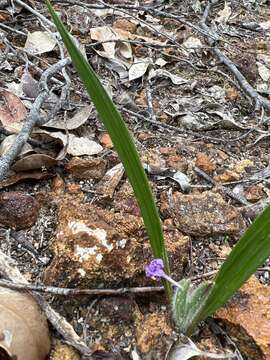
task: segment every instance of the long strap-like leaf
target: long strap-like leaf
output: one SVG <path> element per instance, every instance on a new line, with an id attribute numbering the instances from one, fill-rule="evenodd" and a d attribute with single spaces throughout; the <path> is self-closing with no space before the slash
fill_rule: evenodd
<path id="1" fill-rule="evenodd" d="M 247 230 L 235 246 L 223 264 L 217 275 L 212 288 L 210 294 L 199 315 L 199 320 L 203 320 L 208 316 L 212 314 L 220 307 L 224 305 L 243 284 L 270 255 L 270 207 L 267 207 L 263 212 Z"/>
<path id="2" fill-rule="evenodd" d="M 96 108 L 101 119 L 111 138 L 115 148 L 123 164 L 129 180 L 132 186 L 141 211 L 148 234 L 154 257 L 163 259 L 166 273 L 169 273 L 168 261 L 164 243 L 163 235 L 159 216 L 150 187 L 137 151 L 132 138 L 120 114 L 92 68 L 75 44 L 65 27 L 53 9 L 49 0 L 46 0 L 49 11 L 71 57 L 73 64 L 77 71 L 84 85 Z M 171 293 L 170 285 L 166 283 L 167 296 Z"/>

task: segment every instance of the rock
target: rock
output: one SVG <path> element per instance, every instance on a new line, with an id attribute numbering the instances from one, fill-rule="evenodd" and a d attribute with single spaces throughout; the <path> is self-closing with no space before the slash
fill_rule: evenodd
<path id="1" fill-rule="evenodd" d="M 240 161 L 236 164 L 235 165 L 233 169 L 236 173 L 241 174 L 244 172 L 245 172 L 246 168 L 254 167 L 254 162 L 252 160 L 246 159 L 244 159 Z"/>
<path id="2" fill-rule="evenodd" d="M 138 25 L 137 24 L 132 22 L 125 18 L 119 18 L 115 20 L 113 24 L 113 28 L 121 29 L 132 33 L 135 33 Z"/>
<path id="3" fill-rule="evenodd" d="M 17 230 L 26 228 L 30 227 L 34 225 L 37 219 L 39 211 L 39 205 L 37 201 L 31 196 L 27 194 L 20 192 L 5 192 L 0 194 L 0 224 Z"/>
<path id="4" fill-rule="evenodd" d="M 179 192 L 174 193 L 169 202 L 164 195 L 161 198 L 161 211 L 164 216 L 171 216 L 173 219 L 178 229 L 185 234 L 199 236 L 211 236 L 224 234 L 235 235 L 239 235 L 246 227 L 245 223 L 238 209 L 228 205 L 223 199 L 221 195 L 210 191 L 202 192 L 204 193 L 185 195 Z M 172 207 L 170 208 L 169 203 Z"/>
<path id="5" fill-rule="evenodd" d="M 199 152 L 197 155 L 196 160 L 196 166 L 204 171 L 208 173 L 212 173 L 216 168 L 215 164 L 212 162 L 210 160 L 206 153 Z"/>
<path id="6" fill-rule="evenodd" d="M 59 342 L 58 342 L 55 347 L 50 357 L 50 360 L 79 360 L 80 358 L 80 357 L 76 351 L 70 346 L 62 344 Z"/>
<path id="7" fill-rule="evenodd" d="M 172 330 L 169 325 L 169 320 L 168 322 L 167 314 L 163 312 L 158 312 L 160 313 L 155 313 L 143 315 L 139 316 L 136 322 L 136 340 L 137 348 L 140 352 L 144 354 L 148 353 L 152 350 L 156 349 L 161 343 L 161 339 L 165 336 L 171 336 Z M 151 359 L 155 359 L 152 356 Z"/>
<path id="8" fill-rule="evenodd" d="M 114 197 L 115 210 L 118 211 L 124 211 L 130 214 L 137 215 L 135 216 L 140 216 L 141 212 L 138 204 L 133 192 L 133 190 L 131 186 L 127 180 L 121 187 Z"/>
<path id="9" fill-rule="evenodd" d="M 122 211 L 107 210 L 89 203 L 85 203 L 83 194 L 78 191 L 71 191 L 55 200 L 58 204 L 58 226 L 56 230 L 56 237 L 52 247 L 54 257 L 52 262 L 45 272 L 44 281 L 48 284 L 53 284 L 59 286 L 98 287 L 101 282 L 106 286 L 120 286 L 123 282 L 135 285 L 149 285 L 152 281 L 144 276 L 144 267 L 152 258 L 149 242 L 145 238 L 145 231 L 142 218 Z M 165 224 L 164 233 L 173 274 L 177 279 L 181 277 L 183 269 L 188 260 L 189 242 L 189 237 L 182 235 L 172 224 Z"/>
<path id="10" fill-rule="evenodd" d="M 101 135 L 99 139 L 102 146 L 108 149 L 112 149 L 113 148 L 113 144 L 109 134 L 107 133 L 105 133 Z"/>
<path id="11" fill-rule="evenodd" d="M 98 184 L 96 188 L 96 192 L 102 199 L 111 200 L 112 200 L 115 190 L 121 180 L 123 175 L 124 175 L 124 168 L 121 162 L 107 171 L 105 175 L 102 179 Z"/>
<path id="12" fill-rule="evenodd" d="M 106 170 L 106 166 L 107 164 L 106 162 L 102 157 L 90 159 L 82 159 L 77 157 L 73 157 L 68 163 L 65 167 L 68 172 L 78 179 L 91 179 L 91 178 L 100 180 L 105 174 Z"/>
<path id="13" fill-rule="evenodd" d="M 224 183 L 225 182 L 236 181 L 240 180 L 240 176 L 239 173 L 231 171 L 232 170 L 225 170 L 223 173 L 218 175 L 214 176 L 214 179 L 215 181 Z"/>
<path id="14" fill-rule="evenodd" d="M 107 297 L 102 299 L 99 303 L 99 310 L 101 315 L 106 317 L 110 319 L 110 324 L 117 324 L 120 322 L 132 322 L 133 318 L 134 310 L 135 312 L 136 305 L 135 301 L 128 297 L 127 296 L 123 297 L 117 296 L 112 297 Z"/>
<path id="15" fill-rule="evenodd" d="M 226 327 L 226 331 L 239 348 L 241 353 L 249 359 L 256 360 L 270 360 L 270 286 L 262 285 L 254 275 L 244 284 L 240 290 L 231 300 L 226 306 L 220 309 L 215 313 L 215 317 L 222 320 Z"/>
<path id="16" fill-rule="evenodd" d="M 266 197 L 266 194 L 261 186 L 253 184 L 246 189 L 245 188 L 244 195 L 249 202 L 256 202 Z"/>

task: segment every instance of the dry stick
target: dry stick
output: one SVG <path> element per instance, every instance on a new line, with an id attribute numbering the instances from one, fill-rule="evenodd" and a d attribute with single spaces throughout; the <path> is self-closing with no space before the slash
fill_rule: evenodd
<path id="1" fill-rule="evenodd" d="M 204 171 L 197 167 L 194 167 L 194 171 L 200 176 L 213 185 L 220 189 L 227 195 L 237 201 L 243 205 L 247 206 L 251 204 L 243 197 L 238 194 L 236 194 L 232 191 L 229 189 L 228 189 L 214 180 L 207 174 Z"/>
<path id="2" fill-rule="evenodd" d="M 41 20 L 54 28 L 56 28 L 55 27 L 54 23 L 50 21 L 50 20 L 28 5 L 27 5 L 25 1 L 17 0 L 12 0 L 14 1 L 18 4 L 22 6 L 22 7 L 26 9 L 34 15 L 38 17 Z"/>
<path id="3" fill-rule="evenodd" d="M 32 294 L 34 298 L 40 306 L 44 312 L 47 318 L 53 326 L 63 337 L 68 343 L 79 351 L 83 355 L 88 359 L 92 359 L 91 355 L 92 353 L 88 346 L 82 341 L 73 328 L 68 322 L 49 305 L 39 293 L 33 292 Z M 28 284 L 26 280 L 15 265 L 13 260 L 5 254 L 0 250 L 0 275 L 11 282 L 23 284 L 27 286 Z"/>
<path id="4" fill-rule="evenodd" d="M 163 286 L 149 287 L 151 286 L 143 287 L 132 287 L 128 288 L 108 289 L 83 289 L 63 288 L 50 286 L 38 285 L 34 285 L 23 282 L 17 280 L 17 282 L 0 279 L 0 286 L 10 288 L 16 290 L 20 290 L 35 291 L 54 295 L 63 296 L 111 296 L 127 294 L 140 294 L 165 291 Z M 218 270 L 214 270 L 206 273 L 196 275 L 190 278 L 192 280 L 197 280 L 210 277 L 216 274 Z M 263 271 L 270 271 L 268 268 L 264 268 Z"/>
<path id="5" fill-rule="evenodd" d="M 255 111 L 259 111 L 261 107 L 263 107 L 268 110 L 270 110 L 270 101 L 264 98 L 250 85 L 246 79 L 238 69 L 234 63 L 216 46 L 215 40 L 213 40 L 212 35 L 214 34 L 212 30 L 208 27 L 207 23 L 207 19 L 212 5 L 216 3 L 216 1 L 212 1 L 214 2 L 209 2 L 205 9 L 202 19 L 200 23 L 203 30 L 205 30 L 209 34 L 207 37 L 208 44 L 212 47 L 211 50 L 216 56 L 220 62 L 227 66 L 228 70 L 234 75 L 241 87 L 246 93 L 249 96 L 255 101 Z"/>
<path id="6" fill-rule="evenodd" d="M 53 75 L 67 65 L 71 63 L 71 59 L 64 59 L 53 65 L 44 72 L 40 78 L 39 85 L 41 92 L 36 99 L 31 110 L 24 123 L 22 128 L 17 137 L 15 141 L 5 154 L 0 159 L 0 181 L 6 176 L 9 169 L 12 163 L 18 155 L 25 144 L 27 142 L 34 127 L 40 119 L 41 117 L 39 113 L 41 107 L 43 103 L 49 96 L 49 91 L 47 86 L 47 82 L 49 78 L 53 76 Z M 50 119 L 48 118 L 46 121 Z"/>
<path id="7" fill-rule="evenodd" d="M 142 115 L 130 110 L 125 107 L 123 107 L 123 111 L 124 111 L 129 114 L 136 117 L 141 120 L 149 123 L 160 128 L 164 128 L 175 132 L 176 133 L 180 134 L 185 137 L 189 135 L 196 137 L 200 139 L 206 139 L 210 141 L 217 142 L 227 142 L 228 140 L 220 138 L 210 137 L 212 136 L 201 135 L 201 134 L 197 132 L 184 129 L 181 129 L 175 126 L 160 122 L 161 121 L 156 121 Z"/>

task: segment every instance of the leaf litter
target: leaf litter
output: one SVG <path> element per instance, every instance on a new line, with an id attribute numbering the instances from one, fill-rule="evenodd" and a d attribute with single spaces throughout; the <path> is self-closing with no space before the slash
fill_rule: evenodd
<path id="1" fill-rule="evenodd" d="M 269 150 L 267 145 L 269 112 L 266 108 L 260 114 L 254 113 L 252 102 L 245 94 L 241 84 L 215 56 L 207 44 L 207 34 L 197 31 L 204 7 L 202 2 L 159 4 L 158 8 L 147 9 L 148 3 L 128 2 L 126 9 L 120 1 L 109 2 L 108 7 L 93 8 L 77 5 L 64 8 L 60 2 L 57 6 L 101 79 L 106 83 L 133 133 L 157 198 L 172 254 L 180 250 L 183 263 L 175 265 L 175 278 L 192 275 L 200 277 L 217 270 L 223 260 L 225 242 L 228 249 L 237 242 L 238 234 L 251 220 L 243 214 L 253 214 L 269 200 Z M 138 230 L 141 219 L 131 191 L 127 186 L 123 168 L 108 140 L 102 140 L 104 130 L 98 121 L 92 105 L 85 96 L 75 73 L 70 66 L 67 73 L 71 79 L 70 99 L 59 107 L 65 75 L 60 72 L 49 81 L 50 94 L 41 111 L 44 116 L 56 111 L 48 122 L 36 127 L 29 140 L 13 163 L 9 175 L 0 185 L 10 192 L 14 190 L 33 195 L 38 199 L 41 209 L 35 224 L 23 232 L 26 241 L 57 266 L 63 266 L 61 254 L 56 258 L 55 249 L 90 258 L 96 249 L 90 246 L 91 220 L 83 213 L 71 240 L 76 242 L 81 235 L 86 241 L 78 247 L 63 249 L 55 236 L 58 216 L 65 213 L 80 197 L 81 205 L 89 203 L 93 219 L 98 214 L 99 234 L 108 234 L 120 259 L 131 261 L 128 256 L 121 258 L 127 245 L 131 254 L 137 251 L 142 260 L 148 253 L 142 229 Z M 150 306 L 141 296 L 135 296 L 135 309 L 124 294 L 117 299 L 107 297 L 107 307 L 98 300 L 93 305 L 69 299 L 53 299 L 53 305 L 69 318 L 78 332 L 94 339 L 96 357 L 151 358 L 164 359 L 172 341 L 160 311 L 165 305 L 153 296 Z M 37 16 L 15 2 L 3 10 L 3 18 L 8 20 L 7 14 L 20 14 L 20 21 L 14 20 L 14 32 L 0 28 L 9 44 L 1 41 L 1 76 L 1 104 L 0 119 L 4 130 L 1 134 L 1 155 L 5 154 L 12 144 L 40 90 L 38 82 L 43 71 L 59 59 L 59 48 L 53 36 L 36 22 L 28 21 L 28 17 Z M 212 10 L 212 31 L 219 34 L 217 45 L 241 71 L 263 98 L 269 96 L 269 61 L 267 41 L 269 34 L 269 23 L 265 6 L 257 5 L 257 13 L 252 9 L 252 1 L 239 2 L 223 1 Z M 0 249 L 11 254 L 17 261 L 22 271 L 34 280 L 43 284 L 48 267 L 28 250 L 24 253 L 16 242 L 8 241 L 3 237 L 0 243 Z M 203 356 L 200 349 L 216 354 L 226 353 L 229 347 L 204 324 L 190 346 L 181 346 L 173 357 Z M 106 282 L 106 277 L 98 279 L 104 288 L 142 285 L 142 269 L 130 266 L 130 270 L 135 271 L 138 280 L 126 280 L 119 284 Z M 244 356 L 250 357 L 250 351 L 232 331 L 238 322 L 238 313 L 231 312 L 237 323 L 225 328 L 228 336 L 232 335 Z M 87 278 L 93 269 L 82 262 L 77 274 L 71 274 L 76 280 Z M 269 270 L 260 270 L 256 275 L 261 283 L 269 286 Z M 120 217 L 125 225 L 121 234 L 112 226 L 105 229 L 109 221 L 119 221 Z M 223 190 L 231 190 L 249 202 L 245 207 Z M 135 334 L 143 324 L 148 324 L 141 335 L 147 341 L 138 345 Z M 124 279 L 123 269 L 110 262 L 110 273 L 115 280 L 119 270 Z M 218 209 L 219 215 L 213 220 L 205 202 Z M 96 245 L 105 259 L 110 254 L 101 242 Z M 44 6 L 29 0 L 29 5 L 46 14 Z M 196 164 L 207 174 L 205 178 L 199 177 L 193 168 Z M 72 232 L 78 220 L 78 214 L 74 213 L 70 219 Z M 28 61 L 27 65 L 20 49 L 25 48 Z M 128 235 L 132 225 L 139 233 Z M 260 360 L 266 353 L 251 355 Z M 16 57 L 11 56 L 10 47 L 16 50 Z M 134 238 L 141 239 L 135 250 Z M 142 353 L 142 349 L 151 349 L 151 354 Z M 175 13 L 182 17 L 179 23 L 174 17 Z M 258 342 L 256 346 L 266 352 L 264 346 Z M 128 321 L 124 316 L 125 312 L 132 314 Z M 259 301 L 257 313 L 264 308 Z M 57 286 L 63 286 L 60 274 Z M 177 247 L 170 240 L 178 238 Z M 248 342 L 258 338 L 249 335 Z M 74 265 L 70 264 L 67 272 L 72 270 Z M 198 207 L 201 215 L 196 219 Z M 263 268 L 269 269 L 269 261 Z M 25 32 L 26 36 L 15 32 Z"/>

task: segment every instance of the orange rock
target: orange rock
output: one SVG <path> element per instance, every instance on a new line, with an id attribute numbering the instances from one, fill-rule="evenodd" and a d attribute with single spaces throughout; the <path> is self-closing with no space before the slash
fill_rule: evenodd
<path id="1" fill-rule="evenodd" d="M 196 162 L 196 166 L 204 171 L 208 173 L 212 173 L 216 168 L 215 164 L 212 163 L 206 153 L 199 152 L 197 155 Z"/>
<path id="2" fill-rule="evenodd" d="M 76 157 L 74 157 L 66 164 L 65 169 L 75 177 L 79 179 L 100 179 L 105 175 L 106 169 L 106 161 L 102 158 L 83 159 Z"/>
<path id="3" fill-rule="evenodd" d="M 234 87 L 229 87 L 228 89 L 227 87 L 225 94 L 226 94 L 226 98 L 229 100 L 234 101 L 238 99 L 240 95 L 239 91 Z"/>
<path id="4" fill-rule="evenodd" d="M 214 176 L 214 180 L 218 182 L 222 182 L 238 181 L 240 179 L 240 175 L 237 173 L 230 170 L 225 170 L 225 172 L 219 175 Z"/>
<path id="5" fill-rule="evenodd" d="M 113 148 L 113 144 L 111 139 L 108 133 L 105 133 L 101 135 L 99 139 L 102 146 L 106 148 L 111 149 Z"/>
<path id="6" fill-rule="evenodd" d="M 186 159 L 178 155 L 172 155 L 168 157 L 166 161 L 166 166 L 175 170 L 180 171 L 185 173 L 187 171 L 188 167 L 188 163 Z"/>
<path id="7" fill-rule="evenodd" d="M 167 156 L 173 155 L 177 155 L 176 148 L 172 147 L 163 147 L 159 148 L 160 155 L 161 154 Z"/>
<path id="8" fill-rule="evenodd" d="M 155 347 L 157 346 L 160 341 L 161 337 L 171 335 L 172 331 L 168 324 L 168 319 L 166 318 L 166 314 L 162 313 L 155 313 L 151 314 L 148 314 L 139 318 L 136 322 L 136 339 L 138 350 L 143 353 L 147 353 L 151 351 Z"/>
<path id="9" fill-rule="evenodd" d="M 17 230 L 26 228 L 30 227 L 34 225 L 37 219 L 39 212 L 39 205 L 35 198 L 29 195 L 22 192 L 17 192 L 4 192 L 0 194 L 0 225 L 9 227 Z"/>
<path id="10" fill-rule="evenodd" d="M 266 195 L 262 188 L 260 186 L 256 185 L 250 185 L 244 192 L 244 194 L 247 200 L 251 202 L 256 202 L 265 197 Z"/>
<path id="11" fill-rule="evenodd" d="M 58 223 L 55 239 L 51 247 L 54 257 L 44 275 L 44 281 L 48 284 L 53 284 L 59 286 L 89 287 L 89 283 L 94 287 L 102 282 L 105 286 L 119 286 L 123 283 L 136 285 L 149 285 L 152 281 L 144 276 L 144 267 L 150 260 L 152 256 L 149 242 L 144 241 L 144 227 L 142 218 L 123 211 L 116 211 L 112 209 L 105 209 L 85 202 L 84 195 L 73 183 L 67 189 L 66 193 L 54 199 L 55 203 L 58 207 L 57 215 Z M 174 227 L 169 229 L 165 227 L 164 232 L 165 241 L 169 256 L 173 275 L 176 279 L 183 277 L 183 270 L 188 260 L 190 240 Z"/>
<path id="12" fill-rule="evenodd" d="M 262 285 L 254 275 L 244 284 L 240 290 L 227 305 L 216 312 L 215 317 L 221 319 L 225 324 L 227 333 L 237 344 L 242 354 L 248 358 L 254 360 L 270 360 L 270 286 Z"/>
<path id="13" fill-rule="evenodd" d="M 65 189 L 65 183 L 63 179 L 60 175 L 56 175 L 52 180 L 51 187 L 52 188 L 52 192 L 57 193 L 55 194 L 59 195 L 63 193 L 64 193 Z"/>
<path id="14" fill-rule="evenodd" d="M 130 21 L 125 18 L 118 18 L 113 24 L 113 28 L 121 29 L 132 33 L 135 33 L 137 28 L 137 24 Z"/>

